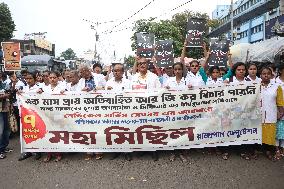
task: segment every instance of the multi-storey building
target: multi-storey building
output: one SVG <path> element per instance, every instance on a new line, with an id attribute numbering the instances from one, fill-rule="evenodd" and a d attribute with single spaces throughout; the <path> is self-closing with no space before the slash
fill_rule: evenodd
<path id="1" fill-rule="evenodd" d="M 279 0 L 237 0 L 233 5 L 233 14 L 231 14 L 231 5 L 218 5 L 215 11 L 213 11 L 212 16 L 213 19 L 217 19 L 220 21 L 221 25 L 210 33 L 209 36 L 212 37 L 226 36 L 227 38 L 231 39 L 231 33 L 233 34 L 233 40 L 234 44 L 245 43 L 253 43 L 265 40 L 267 36 L 265 30 L 270 30 L 273 25 L 268 26 L 267 23 L 271 20 L 275 19 L 282 20 L 281 17 L 284 17 L 284 15 L 280 16 Z M 233 19 L 233 32 L 231 32 L 231 23 Z"/>

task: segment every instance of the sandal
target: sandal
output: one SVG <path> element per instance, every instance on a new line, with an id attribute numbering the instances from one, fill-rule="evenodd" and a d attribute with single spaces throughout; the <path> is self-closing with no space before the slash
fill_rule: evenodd
<path id="1" fill-rule="evenodd" d="M 228 160 L 229 158 L 229 154 L 227 153 L 223 153 L 222 156 L 223 161 L 224 160 Z"/>
<path id="2" fill-rule="evenodd" d="M 96 154 L 95 157 L 96 155 L 96 160 L 101 160 L 103 158 L 103 154 Z"/>
<path id="3" fill-rule="evenodd" d="M 42 161 L 46 163 L 48 162 L 52 159 L 52 155 L 49 155 Z"/>
<path id="4" fill-rule="evenodd" d="M 174 153 L 171 153 L 169 161 L 170 159 L 171 162 L 175 161 L 176 156 L 175 155 Z"/>

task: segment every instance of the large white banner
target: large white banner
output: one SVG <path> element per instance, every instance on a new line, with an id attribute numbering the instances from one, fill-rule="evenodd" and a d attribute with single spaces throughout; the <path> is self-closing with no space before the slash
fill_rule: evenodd
<path id="1" fill-rule="evenodd" d="M 113 93 L 106 91 L 101 91 L 94 93 L 88 93 L 72 94 L 67 92 L 63 95 L 31 94 L 23 94 L 19 96 L 22 128 L 22 151 L 27 152 L 113 152 L 119 151 L 126 152 L 144 150 L 144 151 L 198 148 L 217 146 L 261 143 L 261 120 L 260 97 L 260 86 L 256 84 L 228 86 L 216 86 L 192 89 L 180 92 L 164 90 L 154 91 L 125 91 L 121 93 Z"/>

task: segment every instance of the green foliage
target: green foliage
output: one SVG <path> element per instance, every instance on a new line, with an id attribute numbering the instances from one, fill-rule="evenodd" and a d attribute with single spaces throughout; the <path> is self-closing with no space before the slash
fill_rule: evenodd
<path id="1" fill-rule="evenodd" d="M 133 66 L 135 62 L 135 57 L 130 55 L 129 56 L 125 58 L 124 62 L 127 63 L 127 66 L 132 67 L 133 67 Z"/>
<path id="2" fill-rule="evenodd" d="M 13 33 L 15 30 L 15 25 L 11 15 L 11 13 L 9 9 L 8 5 L 2 2 L 1 4 L 0 2 L 0 42 L 2 42 L 6 40 L 11 39 L 13 37 Z"/>
<path id="3" fill-rule="evenodd" d="M 135 33 L 142 32 L 151 33 L 155 33 L 155 41 L 160 40 L 171 39 L 174 41 L 173 45 L 175 57 L 179 57 L 181 54 L 186 35 L 187 31 L 186 32 L 187 19 L 192 17 L 196 17 L 205 18 L 207 22 L 206 27 L 206 33 L 208 33 L 210 27 L 214 28 L 218 27 L 219 22 L 216 20 L 211 20 L 207 14 L 196 13 L 189 11 L 183 11 L 185 12 L 175 14 L 171 20 L 165 20 L 155 21 L 154 18 L 147 19 L 143 19 L 136 21 L 133 30 L 134 32 L 131 38 L 132 42 L 132 50 L 136 50 L 136 38 Z M 189 54 L 188 55 L 189 57 L 196 58 L 202 57 L 204 51 L 200 48 L 193 48 L 188 50 Z M 208 41 L 206 38 L 204 42 Z"/>
<path id="4" fill-rule="evenodd" d="M 74 60 L 76 57 L 76 55 L 74 51 L 70 48 L 69 47 L 66 51 L 62 52 L 60 56 L 63 57 L 64 57 L 65 60 Z"/>

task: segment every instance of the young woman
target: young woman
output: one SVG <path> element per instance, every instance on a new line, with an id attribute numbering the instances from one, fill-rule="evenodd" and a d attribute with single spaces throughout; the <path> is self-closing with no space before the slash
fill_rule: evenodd
<path id="1" fill-rule="evenodd" d="M 188 81 L 184 78 L 184 72 L 186 68 L 185 67 L 182 63 L 175 63 L 173 66 L 174 73 L 175 77 L 169 77 L 164 85 L 166 89 L 181 91 L 185 90 L 191 87 L 191 86 Z M 185 156 L 185 151 L 183 150 L 175 150 L 172 154 L 171 152 L 170 161 L 174 161 L 177 155 L 178 156 L 179 156 L 182 161 L 182 162 L 186 162 L 187 160 Z"/>
<path id="2" fill-rule="evenodd" d="M 271 82 L 272 72 L 270 68 L 266 67 L 265 67 L 261 69 L 260 74 L 262 80 L 261 85 L 262 83 L 261 88 L 262 94 L 261 92 L 262 108 L 262 140 L 263 146 L 265 149 L 267 157 L 271 160 L 276 160 L 277 156 L 273 156 L 272 151 L 273 153 L 275 152 L 276 140 L 276 131 L 277 113 L 283 115 L 283 105 L 284 107 L 283 92 L 281 86 L 280 87 L 278 83 Z"/>
<path id="3" fill-rule="evenodd" d="M 175 90 L 185 90 L 189 87 L 191 87 L 190 83 L 188 82 L 184 76 L 184 71 L 185 69 L 183 64 L 181 63 L 175 63 L 173 66 L 174 73 L 175 77 L 169 77 L 164 85 L 166 87 L 164 88 Z"/>
<path id="4" fill-rule="evenodd" d="M 230 83 L 238 84 L 241 83 L 245 83 L 249 81 L 245 78 L 246 71 L 246 67 L 244 63 L 242 62 L 237 62 L 237 63 L 233 65 L 232 70 L 232 72 L 233 76 L 227 79 L 226 80 Z"/>
<path id="5" fill-rule="evenodd" d="M 247 63 L 247 68 L 248 74 L 246 78 L 246 80 L 254 82 L 261 82 L 261 80 L 258 76 L 257 78 L 257 67 L 255 63 L 249 63 L 248 65 Z"/>
<path id="6" fill-rule="evenodd" d="M 279 111 L 278 115 L 279 121 L 277 123 L 276 136 L 277 142 L 278 148 L 277 146 L 276 157 L 278 159 L 280 159 L 281 156 L 284 156 L 284 121 L 284 117 Z M 278 75 L 275 80 L 276 83 L 281 86 L 284 95 L 284 65 L 281 64 L 278 68 Z"/>
<path id="7" fill-rule="evenodd" d="M 46 94 L 59 94 L 64 93 L 66 85 L 62 85 L 61 82 L 59 82 L 60 73 L 56 72 L 50 72 L 49 77 L 49 85 L 46 87 L 42 89 L 42 92 Z M 55 155 L 55 161 L 57 162 L 61 160 L 62 158 L 62 154 L 60 153 L 48 153 L 47 157 L 44 160 L 44 162 L 49 162 L 52 158 L 53 155 Z"/>

